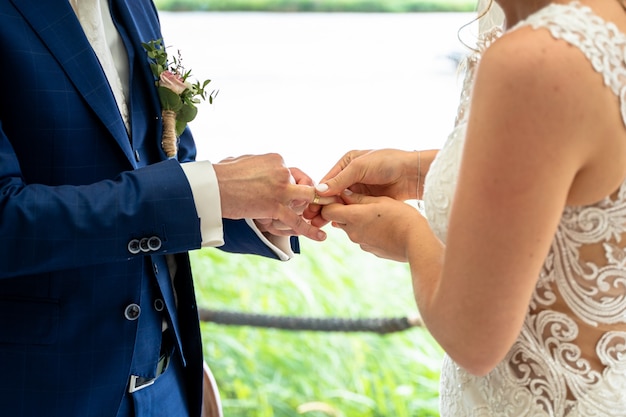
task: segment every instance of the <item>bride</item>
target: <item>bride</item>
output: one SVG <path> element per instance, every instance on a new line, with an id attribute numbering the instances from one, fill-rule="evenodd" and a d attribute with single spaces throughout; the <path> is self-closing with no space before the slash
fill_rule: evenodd
<path id="1" fill-rule="evenodd" d="M 441 416 L 626 416 L 626 145 L 626 12 L 619 0 L 497 0 L 500 7 L 487 4 L 475 53 L 469 57 L 456 126 L 440 151 L 407 152 L 399 150 L 353 151 L 343 156 L 322 180 L 317 192 L 322 198 L 340 194 L 343 203 L 311 207 L 307 216 L 317 225 L 330 221 L 365 250 L 382 257 L 410 263 L 416 302 L 426 326 L 447 353 L 441 373 Z M 403 200 L 424 199 L 425 215 Z"/>

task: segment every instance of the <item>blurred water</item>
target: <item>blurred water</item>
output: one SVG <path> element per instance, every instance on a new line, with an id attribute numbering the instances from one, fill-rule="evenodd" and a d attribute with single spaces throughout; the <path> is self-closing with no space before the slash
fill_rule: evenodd
<path id="1" fill-rule="evenodd" d="M 468 51 L 457 38 L 459 28 L 472 20 L 472 13 L 393 14 L 191 13 L 165 13 L 161 14 L 164 36 L 171 53 L 180 50 L 186 67 L 199 79 L 211 78 L 219 94 L 213 105 L 203 104 L 197 119 L 190 124 L 198 143 L 200 159 L 220 160 L 225 157 L 253 153 L 280 152 L 289 166 L 298 166 L 317 180 L 348 150 L 388 147 L 411 149 L 439 147 L 451 128 L 454 119 L 460 85 L 455 59 Z M 473 33 L 471 28 L 462 33 L 463 39 L 471 42 Z"/>

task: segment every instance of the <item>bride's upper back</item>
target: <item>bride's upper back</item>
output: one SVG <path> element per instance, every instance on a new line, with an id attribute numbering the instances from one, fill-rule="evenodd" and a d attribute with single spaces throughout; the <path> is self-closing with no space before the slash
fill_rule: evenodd
<path id="1" fill-rule="evenodd" d="M 511 351 L 506 364 L 509 383 L 514 381 L 519 388 L 531 389 L 553 373 L 567 382 L 546 384 L 544 393 L 535 393 L 548 399 L 579 400 L 585 403 L 586 393 L 594 389 L 601 380 L 616 383 L 615 392 L 626 390 L 626 226 L 626 38 L 626 12 L 613 0 L 601 0 L 594 3 L 594 10 L 579 3 L 549 5 L 518 24 L 495 42 L 492 50 L 503 49 L 502 45 L 533 49 L 533 54 L 544 45 L 557 51 L 545 65 L 560 65 L 562 58 L 573 65 L 560 68 L 563 77 L 571 77 L 583 106 L 573 102 L 567 112 L 579 107 L 586 110 L 564 130 L 572 133 L 572 146 L 580 146 L 588 152 L 581 152 L 580 168 L 574 177 L 558 227 L 532 296 L 522 334 Z M 463 95 L 458 126 L 445 144 L 427 177 L 424 197 L 429 221 L 440 238 L 446 240 L 448 218 L 456 184 L 464 139 L 464 126 L 471 111 L 466 109 L 472 82 Z M 532 68 L 532 76 L 541 78 L 544 67 Z M 546 354 L 546 362 L 533 363 L 532 358 Z M 603 401 L 598 397 L 588 404 L 592 409 Z M 611 400 L 607 398 L 604 405 L 609 409 Z M 607 16 L 615 17 L 615 23 L 610 23 Z M 560 162 L 557 157 L 553 162 L 556 168 Z"/>
<path id="2" fill-rule="evenodd" d="M 521 30 L 525 27 L 546 28 L 555 39 L 566 42 L 580 51 L 597 74 L 597 86 L 592 84 L 587 89 L 589 100 L 593 100 L 596 112 L 588 117 L 596 122 L 587 139 L 591 147 L 589 157 L 574 180 L 563 216 L 531 304 L 531 312 L 536 314 L 545 309 L 561 311 L 579 321 L 576 343 L 593 368 L 599 371 L 617 359 L 610 351 L 624 341 L 623 334 L 605 338 L 606 345 L 600 346 L 600 339 L 614 331 L 626 331 L 626 59 L 626 13 L 620 8 L 615 12 L 617 2 L 597 2 L 592 9 L 575 1 L 569 4 L 552 4 L 518 24 L 513 30 Z M 620 24 L 621 28 L 601 16 L 610 14 Z M 582 68 L 580 73 L 588 73 L 587 68 Z"/>

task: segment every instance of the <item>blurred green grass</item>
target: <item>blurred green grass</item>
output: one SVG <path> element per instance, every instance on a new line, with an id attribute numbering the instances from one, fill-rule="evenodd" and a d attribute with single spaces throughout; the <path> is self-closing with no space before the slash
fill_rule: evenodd
<path id="1" fill-rule="evenodd" d="M 260 11 L 283 12 L 430 12 L 434 11 L 439 12 L 451 11 L 460 12 L 473 11 L 477 2 L 470 0 L 154 0 L 157 7 L 162 10 L 169 10 L 190 11 L 194 10 L 203 11 Z"/>
<path id="2" fill-rule="evenodd" d="M 428 417 L 437 416 L 439 370 L 442 351 L 425 329 L 417 328 L 382 336 L 377 334 L 293 331 L 202 323 L 205 357 L 214 373 L 221 392 L 225 415 L 229 417 L 323 417 Z M 205 249 L 191 253 L 200 307 L 274 315 L 353 318 L 374 317 L 400 317 L 416 313 L 409 271 L 406 265 L 380 259 L 363 252 L 340 231 L 328 228 L 329 239 L 322 243 L 301 239 L 302 253 L 286 263 L 254 256 L 227 254 L 215 249 Z"/>

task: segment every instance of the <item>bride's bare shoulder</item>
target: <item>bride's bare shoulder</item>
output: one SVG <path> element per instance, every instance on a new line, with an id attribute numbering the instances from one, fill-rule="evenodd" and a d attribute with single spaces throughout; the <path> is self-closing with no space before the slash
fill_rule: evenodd
<path id="1" fill-rule="evenodd" d="M 553 105 L 572 103 L 590 103 L 589 90 L 600 91 L 598 80 L 602 78 L 591 66 L 589 60 L 579 48 L 564 40 L 555 38 L 547 29 L 536 29 L 529 27 L 521 27 L 501 36 L 483 53 L 476 75 L 476 85 L 481 85 L 480 91 L 491 91 L 501 99 L 508 96 L 513 100 L 519 100 L 519 105 L 528 104 L 537 101 Z"/>
<path id="2" fill-rule="evenodd" d="M 557 74 L 563 74 L 563 69 L 569 68 L 573 65 L 588 65 L 588 61 L 584 56 L 580 49 L 563 40 L 553 37 L 549 30 L 541 28 L 537 29 L 530 27 L 521 27 L 503 35 L 492 44 L 483 54 L 480 66 L 489 68 L 504 74 L 510 73 L 520 76 L 536 76 L 540 73 L 547 77 L 553 72 Z"/>

